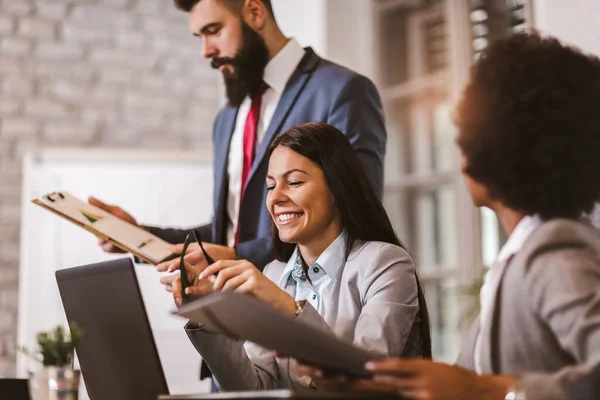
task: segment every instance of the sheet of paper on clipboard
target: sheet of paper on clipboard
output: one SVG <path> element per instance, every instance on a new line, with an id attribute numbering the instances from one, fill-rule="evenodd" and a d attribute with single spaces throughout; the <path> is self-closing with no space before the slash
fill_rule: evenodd
<path id="1" fill-rule="evenodd" d="M 144 229 L 131 224 L 64 191 L 51 193 L 34 200 L 32 202 L 54 213 L 83 228 L 101 238 L 110 241 L 118 247 L 154 265 L 171 258 L 173 254 L 168 247 L 168 243 L 154 235 Z"/>

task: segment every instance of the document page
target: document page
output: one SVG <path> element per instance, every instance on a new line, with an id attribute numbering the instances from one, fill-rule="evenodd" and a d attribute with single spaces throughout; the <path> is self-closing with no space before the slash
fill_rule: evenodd
<path id="1" fill-rule="evenodd" d="M 369 372 L 364 369 L 364 363 L 383 356 L 358 347 L 350 342 L 338 337 L 334 333 L 291 318 L 247 295 L 230 292 L 220 292 L 195 300 L 180 307 L 177 313 L 199 324 L 208 331 L 222 333 L 234 338 L 253 342 L 265 348 L 275 350 L 280 354 L 287 355 L 324 368 L 359 376 L 369 376 Z"/>
<path id="2" fill-rule="evenodd" d="M 59 214 L 86 226 L 99 233 L 122 245 L 135 254 L 143 257 L 154 263 L 158 263 L 172 255 L 168 247 L 168 243 L 143 229 L 127 222 L 66 192 L 57 192 L 41 197 L 39 201 Z"/>

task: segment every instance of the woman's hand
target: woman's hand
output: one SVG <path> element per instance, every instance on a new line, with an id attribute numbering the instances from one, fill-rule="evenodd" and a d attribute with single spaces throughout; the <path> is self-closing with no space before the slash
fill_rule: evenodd
<path id="1" fill-rule="evenodd" d="M 326 373 L 319 368 L 303 364 L 301 360 L 295 365 L 293 371 L 298 376 L 310 376 L 317 391 L 328 392 L 391 392 L 389 388 L 382 389 L 380 384 L 371 380 L 365 379 L 358 379 L 344 374 Z"/>
<path id="2" fill-rule="evenodd" d="M 509 388 L 514 382 L 514 378 L 509 376 L 478 375 L 471 371 L 455 366 L 428 360 L 415 360 L 387 359 L 379 361 L 374 361 L 367 364 L 365 368 L 373 373 L 373 380 L 378 386 L 373 388 L 386 392 L 395 392 L 409 399 L 430 400 L 456 400 L 465 399 L 500 400 L 504 398 Z"/>
<path id="3" fill-rule="evenodd" d="M 188 275 L 188 279 L 191 284 L 185 291 L 185 294 L 191 297 L 200 297 L 213 292 L 213 284 L 207 279 L 200 278 L 200 269 L 191 264 L 184 262 L 185 267 Z M 181 278 L 178 271 L 170 275 L 161 277 L 160 281 L 164 285 L 166 290 L 173 293 L 174 301 L 179 307 L 182 303 L 183 296 L 182 295 Z"/>
<path id="4" fill-rule="evenodd" d="M 298 365 L 296 374 L 311 376 L 315 383 L 317 390 L 330 391 L 361 391 L 399 394 L 407 399 L 424 400 L 459 400 L 463 399 L 500 400 L 504 399 L 509 388 L 514 382 L 514 377 L 487 375 L 481 376 L 462 368 L 428 360 L 415 360 L 387 359 L 368 363 L 366 369 L 373 372 L 372 380 L 356 379 L 342 375 L 333 376 L 325 374 L 321 369 L 307 365 Z"/>
<path id="5" fill-rule="evenodd" d="M 292 316 L 296 310 L 296 305 L 295 301 L 288 293 L 281 289 L 273 282 L 269 279 L 251 263 L 245 260 L 220 260 L 200 271 L 199 279 L 210 280 L 212 283 L 212 288 L 215 292 L 228 290 L 252 295 L 261 301 L 268 304 L 286 314 Z"/>

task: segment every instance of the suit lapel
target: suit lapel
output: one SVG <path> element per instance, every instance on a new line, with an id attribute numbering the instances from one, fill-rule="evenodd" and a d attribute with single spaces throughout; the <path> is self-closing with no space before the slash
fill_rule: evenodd
<path id="1" fill-rule="evenodd" d="M 228 106 L 226 106 L 221 117 L 223 121 L 223 127 L 214 138 L 215 158 L 214 163 L 216 176 L 221 178 L 215 180 L 215 193 L 217 194 L 215 207 L 216 211 L 214 218 L 216 219 L 216 230 L 214 240 L 219 244 L 224 237 L 225 229 L 227 225 L 223 218 L 226 218 L 225 211 L 225 205 L 227 204 L 228 182 L 228 173 L 227 169 L 231 139 L 234 131 L 238 109 Z"/>
<path id="2" fill-rule="evenodd" d="M 296 101 L 308 82 L 320 59 L 311 48 L 307 48 L 306 53 L 290 78 L 282 95 L 279 101 L 273 116 L 270 122 L 264 137 L 257 151 L 248 180 L 248 184 L 251 181 L 258 167 L 265 156 L 271 142 L 280 130 L 286 119 L 292 110 Z"/>

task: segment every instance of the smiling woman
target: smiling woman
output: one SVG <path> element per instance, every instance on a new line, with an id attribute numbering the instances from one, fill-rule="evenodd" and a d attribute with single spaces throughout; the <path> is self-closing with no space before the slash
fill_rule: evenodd
<path id="1" fill-rule="evenodd" d="M 215 291 L 230 290 L 248 294 L 289 316 L 329 331 L 361 347 L 386 355 L 422 358 L 432 356 L 427 309 L 412 260 L 396 236 L 385 211 L 370 183 L 354 150 L 344 134 L 332 126 L 321 123 L 309 123 L 292 128 L 275 140 L 269 150 L 270 157 L 266 185 L 268 192 L 266 204 L 273 221 L 273 238 L 278 259 L 267 265 L 262 273 L 251 263 L 245 260 L 218 261 L 201 271 L 190 264 L 186 266 L 192 285 L 185 292 L 193 297 Z M 200 327 L 189 324 L 186 328 L 189 338 L 208 365 L 222 390 L 250 390 L 284 388 L 314 391 L 315 386 L 309 377 L 297 373 L 293 360 L 283 357 L 275 357 L 271 352 L 252 343 L 244 343 L 207 332 Z M 181 297 L 180 279 L 171 283 L 176 303 Z"/>
<path id="2" fill-rule="evenodd" d="M 290 255 L 296 242 L 301 247 L 304 260 L 309 264 L 314 263 L 319 254 L 340 234 L 342 229 L 339 213 L 335 205 L 335 200 L 329 188 L 323 171 L 318 164 L 285 146 L 278 146 L 271 155 L 267 180 L 267 206 L 274 221 L 274 240 L 278 251 L 283 243 L 291 244 L 289 251 Z"/>

